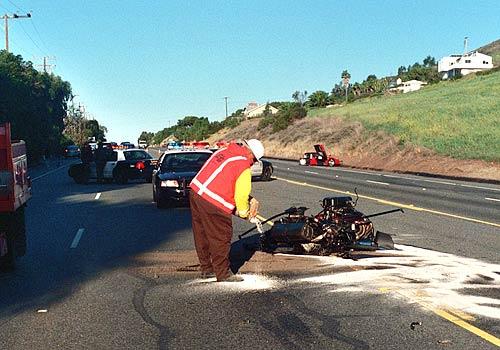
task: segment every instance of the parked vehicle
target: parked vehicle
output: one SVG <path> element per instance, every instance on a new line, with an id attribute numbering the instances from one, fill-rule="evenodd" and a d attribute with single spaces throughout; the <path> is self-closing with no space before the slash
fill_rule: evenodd
<path id="1" fill-rule="evenodd" d="M 324 145 L 322 144 L 314 144 L 315 152 L 306 152 L 299 161 L 299 165 L 318 166 L 328 166 L 332 167 L 341 165 L 341 161 L 333 156 L 328 154 Z"/>
<path id="2" fill-rule="evenodd" d="M 258 161 L 252 165 L 251 170 L 252 174 L 252 178 L 256 178 L 262 181 L 270 181 L 273 173 L 273 168 L 272 163 L 266 160 L 260 160 Z"/>
<path id="3" fill-rule="evenodd" d="M 25 209 L 27 201 L 31 198 L 31 180 L 28 174 L 26 151 L 26 146 L 24 141 L 11 141 L 10 123 L 0 124 L 0 269 L 14 269 L 16 257 L 25 255 L 26 251 Z"/>
<path id="4" fill-rule="evenodd" d="M 110 182 L 114 181 L 120 184 L 125 184 L 130 180 L 143 179 L 148 182 L 151 182 L 152 171 L 156 161 L 151 155 L 144 150 L 140 149 L 126 149 L 122 150 L 111 150 L 106 163 L 103 176 L 105 181 Z M 96 163 L 92 162 L 87 164 L 81 163 L 71 165 L 68 171 L 69 176 L 73 178 L 76 183 L 82 184 L 86 183 L 91 179 L 97 179 L 96 167 Z"/>
<path id="5" fill-rule="evenodd" d="M 129 142 L 121 142 L 120 145 L 121 147 L 119 148 L 126 149 L 131 149 L 135 148 L 135 145 Z"/>
<path id="6" fill-rule="evenodd" d="M 64 156 L 69 158 L 70 157 L 80 157 L 81 152 L 79 147 L 76 145 L 68 145 L 65 149 Z"/>
<path id="7" fill-rule="evenodd" d="M 173 150 L 167 151 L 159 158 L 158 163 L 152 174 L 153 192 L 153 199 L 159 209 L 175 203 L 187 203 L 190 190 L 189 185 L 191 181 L 204 164 L 213 153 L 209 150 L 200 149 L 196 150 Z"/>

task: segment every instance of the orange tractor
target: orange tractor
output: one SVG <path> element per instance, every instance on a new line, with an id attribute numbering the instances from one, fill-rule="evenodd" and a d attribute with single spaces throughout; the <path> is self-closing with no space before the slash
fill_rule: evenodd
<path id="1" fill-rule="evenodd" d="M 306 152 L 299 160 L 299 165 L 310 166 L 328 166 L 332 167 L 341 165 L 341 161 L 333 156 L 328 154 L 324 145 L 321 144 L 314 145 L 315 152 Z"/>

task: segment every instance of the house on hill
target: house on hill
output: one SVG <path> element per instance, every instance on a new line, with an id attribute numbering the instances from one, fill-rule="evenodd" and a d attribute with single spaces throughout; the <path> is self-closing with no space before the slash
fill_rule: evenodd
<path id="1" fill-rule="evenodd" d="M 476 52 L 467 53 L 463 55 L 453 55 L 444 57 L 438 61 L 438 72 L 442 73 L 443 75 L 442 79 L 448 79 L 460 75 L 464 76 L 471 73 L 492 69 L 493 67 L 492 57 L 475 51 Z"/>
<path id="2" fill-rule="evenodd" d="M 389 91 L 406 93 L 419 90 L 425 85 L 428 83 L 417 80 L 402 81 L 399 77 L 396 82 L 396 87 L 391 88 Z"/>
<path id="3" fill-rule="evenodd" d="M 246 120 L 247 119 L 253 118 L 263 114 L 267 104 L 263 104 L 259 105 L 255 102 L 249 102 L 245 108 L 243 114 Z M 271 114 L 275 115 L 278 111 L 278 109 L 270 105 L 269 104 L 269 109 Z"/>

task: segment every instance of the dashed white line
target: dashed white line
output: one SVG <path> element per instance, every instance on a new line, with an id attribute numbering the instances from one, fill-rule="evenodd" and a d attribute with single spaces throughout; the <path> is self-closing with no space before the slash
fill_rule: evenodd
<path id="1" fill-rule="evenodd" d="M 485 200 L 493 201 L 497 201 L 500 202 L 500 199 L 486 197 Z"/>
<path id="2" fill-rule="evenodd" d="M 482 186 L 478 186 L 470 185 L 460 184 L 461 187 L 475 188 L 488 190 L 495 191 L 500 191 L 500 189 L 487 187 Z"/>
<path id="3" fill-rule="evenodd" d="M 57 171 L 63 168 L 67 167 L 67 165 L 62 165 L 64 166 L 61 166 L 51 171 L 49 171 L 39 176 L 32 179 L 32 181 L 34 181 L 44 177 Z"/>
<path id="4" fill-rule="evenodd" d="M 305 173 L 319 175 L 319 173 L 310 171 L 305 170 L 307 171 L 304 171 Z"/>
<path id="5" fill-rule="evenodd" d="M 385 185 L 387 186 L 391 185 L 389 183 L 381 182 L 376 181 L 366 180 L 366 182 L 377 184 Z"/>
<path id="6" fill-rule="evenodd" d="M 82 236 L 86 229 L 80 228 L 77 232 L 74 238 L 70 247 L 72 249 L 76 248 L 77 247 Z"/>
<path id="7" fill-rule="evenodd" d="M 95 197 L 95 200 L 98 200 L 100 198 L 101 194 L 102 193 L 97 193 Z"/>

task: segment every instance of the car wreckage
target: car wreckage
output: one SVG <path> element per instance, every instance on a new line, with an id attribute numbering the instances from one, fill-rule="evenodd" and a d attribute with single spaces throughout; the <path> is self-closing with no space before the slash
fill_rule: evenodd
<path id="1" fill-rule="evenodd" d="M 404 212 L 401 208 L 381 212 L 370 215 L 366 215 L 355 209 L 358 199 L 358 196 L 354 202 L 350 196 L 338 196 L 334 197 L 327 197 L 322 200 L 322 210 L 315 215 L 307 216 L 304 212 L 309 208 L 303 207 L 292 207 L 262 222 L 255 220 L 256 226 L 240 235 L 239 239 L 256 229 L 260 232 L 260 246 L 258 250 L 270 253 L 282 252 L 296 254 L 327 255 L 335 254 L 339 256 L 350 257 L 350 252 L 360 250 L 394 249 L 394 244 L 392 238 L 389 234 L 375 230 L 370 218 L 396 212 Z M 261 225 L 279 217 L 265 233 Z"/>

